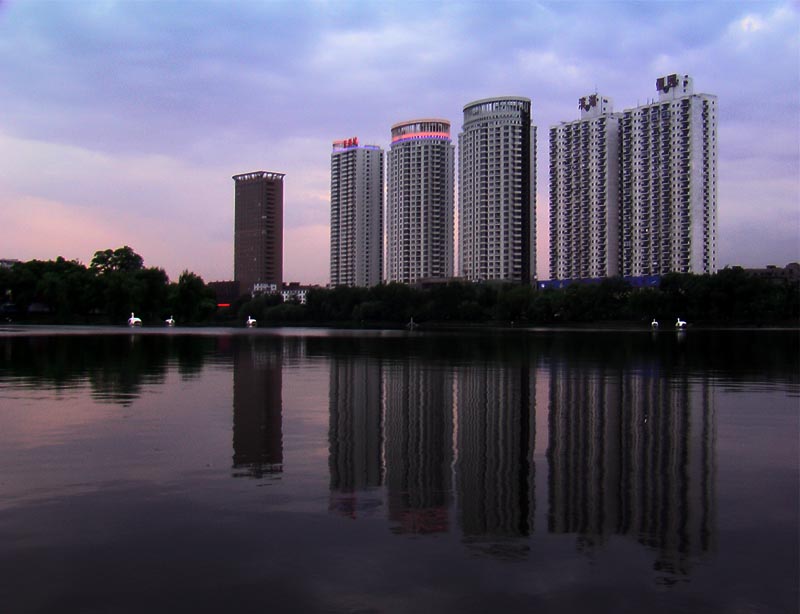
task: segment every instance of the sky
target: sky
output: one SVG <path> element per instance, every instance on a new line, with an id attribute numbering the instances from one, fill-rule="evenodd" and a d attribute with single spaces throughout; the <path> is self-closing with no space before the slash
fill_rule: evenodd
<path id="1" fill-rule="evenodd" d="M 391 124 L 420 116 L 450 119 L 454 141 L 461 128 L 465 103 L 485 97 L 516 95 L 532 98 L 537 141 L 537 267 L 540 280 L 548 278 L 548 133 L 551 126 L 578 118 L 577 98 L 595 92 L 611 97 L 617 112 L 656 98 L 655 79 L 673 73 L 690 74 L 697 92 L 718 95 L 718 265 L 760 266 L 800 261 L 800 3 L 760 1 L 541 2 L 497 0 L 448 2 L 266 1 L 74 1 L 0 0 L 0 258 L 53 259 L 58 256 L 90 263 L 94 251 L 128 245 L 144 258 L 145 265 L 163 267 L 173 280 L 186 268 L 209 281 L 233 278 L 233 175 L 258 169 L 284 173 L 284 280 L 323 284 L 329 281 L 330 154 L 332 141 L 353 136 L 388 149 Z"/>

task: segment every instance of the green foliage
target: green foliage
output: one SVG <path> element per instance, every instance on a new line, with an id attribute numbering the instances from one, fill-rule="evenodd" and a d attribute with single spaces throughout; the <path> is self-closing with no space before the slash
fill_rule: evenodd
<path id="1" fill-rule="evenodd" d="M 635 288 L 621 278 L 607 279 L 598 284 L 575 284 L 560 290 L 501 283 L 476 284 L 454 281 L 419 289 L 396 283 L 382 284 L 369 288 L 311 289 L 304 306 L 294 302 L 283 303 L 280 294 L 238 299 L 232 310 L 240 326 L 251 315 L 261 324 L 307 322 L 320 324 L 405 325 L 412 317 L 417 324 L 483 322 L 526 324 L 560 324 L 622 320 L 648 323 L 654 318 L 669 326 L 679 317 L 692 323 L 736 324 L 800 323 L 800 285 L 796 282 L 778 282 L 752 277 L 740 268 L 730 268 L 713 275 L 668 274 L 663 277 L 659 287 Z M 172 314 L 180 325 L 210 321 L 217 311 L 213 293 L 198 275 L 184 270 L 176 283 L 170 283 L 164 269 L 143 266 L 142 258 L 129 247 L 96 252 L 91 267 L 59 257 L 54 261 L 28 261 L 0 271 L 0 298 L 3 316 L 25 321 L 123 323 L 133 311 L 147 324 L 159 324 Z"/>
<path id="2" fill-rule="evenodd" d="M 124 323 L 132 311 L 147 324 L 159 323 L 169 315 L 181 313 L 180 323 L 204 321 L 217 309 L 211 292 L 201 278 L 187 271 L 182 274 L 177 284 L 170 285 L 166 272 L 160 268 L 143 266 L 143 259 L 128 246 L 115 250 L 97 251 L 90 267 L 59 257 L 54 261 L 33 261 L 18 263 L 9 269 L 0 269 L 0 293 L 2 293 L 3 315 L 19 321 L 42 321 L 59 323 L 80 322 L 99 322 Z M 174 309 L 175 304 L 180 307 L 180 311 Z"/>
<path id="3" fill-rule="evenodd" d="M 177 283 L 169 284 L 169 314 L 162 312 L 163 317 L 172 316 L 180 323 L 204 321 L 213 315 L 216 309 L 213 290 L 207 288 L 202 278 L 194 273 L 184 270 L 180 275 Z"/>
<path id="4" fill-rule="evenodd" d="M 143 268 L 143 258 L 128 246 L 124 246 L 115 250 L 108 249 L 95 252 L 94 256 L 89 267 L 99 273 L 119 272 L 128 273 L 137 271 Z"/>
<path id="5" fill-rule="evenodd" d="M 240 305 L 237 311 L 237 318 L 238 322 L 243 323 L 248 317 L 252 317 L 260 322 L 265 322 L 267 311 L 271 308 L 282 304 L 282 296 L 278 294 L 262 294 L 246 301 Z"/>
<path id="6" fill-rule="evenodd" d="M 151 322 L 159 320 L 167 300 L 168 277 L 162 268 L 144 268 L 133 272 L 109 271 L 99 276 L 103 290 L 101 299 L 98 305 L 99 310 L 107 315 L 112 322 L 126 321 L 130 312 L 134 312 L 146 322 Z"/>
<path id="7" fill-rule="evenodd" d="M 316 289 L 309 292 L 307 307 L 289 316 L 280 311 L 270 314 L 269 318 L 289 322 L 301 317 L 305 321 L 326 324 L 344 323 L 380 325 L 384 324 L 403 325 L 413 317 L 416 323 L 447 323 L 482 322 L 542 324 L 585 323 L 608 321 L 633 321 L 648 323 L 655 318 L 669 325 L 678 317 L 697 323 L 744 323 L 797 322 L 800 318 L 800 289 L 797 284 L 767 282 L 747 275 L 741 270 L 727 269 L 713 276 L 672 274 L 664 276 L 660 288 L 634 288 L 622 278 L 609 278 L 597 284 L 574 284 L 564 289 L 539 290 L 534 287 L 499 283 L 475 284 L 460 282 L 444 283 L 422 290 L 399 284 L 382 284 L 368 289 L 342 287 L 330 290 Z M 248 312 L 259 313 L 255 302 Z"/>

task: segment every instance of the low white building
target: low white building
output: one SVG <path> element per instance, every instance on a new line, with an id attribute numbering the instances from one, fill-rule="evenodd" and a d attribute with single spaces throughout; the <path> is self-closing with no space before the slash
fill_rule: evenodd
<path id="1" fill-rule="evenodd" d="M 309 291 L 317 286 L 301 285 L 295 281 L 284 286 L 281 292 L 284 303 L 291 302 L 296 302 L 303 305 L 306 304 L 308 290 Z"/>

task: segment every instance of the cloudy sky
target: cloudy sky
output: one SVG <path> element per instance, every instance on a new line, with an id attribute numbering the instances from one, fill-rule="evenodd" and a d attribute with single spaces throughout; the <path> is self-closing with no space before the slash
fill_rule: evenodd
<path id="1" fill-rule="evenodd" d="M 719 265 L 782 265 L 800 258 L 800 7 L 797 2 L 596 2 L 468 1 L 455 2 L 257 1 L 72 1 L 0 0 L 0 258 L 49 259 L 61 255 L 88 263 L 95 250 L 130 244 L 150 266 L 162 266 L 173 279 L 186 268 L 210 281 L 233 277 L 233 174 L 254 170 L 286 172 L 284 279 L 318 283 L 328 282 L 329 165 L 331 141 L 353 136 L 388 148 L 390 124 L 415 117 L 448 117 L 458 133 L 463 105 L 473 99 L 510 94 L 531 97 L 538 129 L 538 276 L 547 278 L 548 170 L 547 131 L 553 124 L 578 118 L 577 98 L 595 91 L 611 97 L 618 111 L 655 98 L 655 78 L 675 72 L 692 75 L 696 91 L 719 96 Z"/>

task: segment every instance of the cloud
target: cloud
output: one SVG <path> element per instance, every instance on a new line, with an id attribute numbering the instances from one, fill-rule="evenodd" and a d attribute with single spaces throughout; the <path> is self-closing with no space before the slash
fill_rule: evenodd
<path id="1" fill-rule="evenodd" d="M 95 250 L 130 245 L 144 257 L 146 266 L 163 266 L 174 279 L 184 267 L 214 278 L 229 278 L 232 265 L 233 196 L 231 176 L 217 175 L 212 170 L 193 167 L 163 156 L 114 156 L 70 146 L 18 139 L 0 134 L 0 150 L 14 152 L 0 168 L 0 210 L 5 221 L 0 226 L 0 243 L 7 252 L 6 257 L 47 259 L 58 255 L 87 262 Z"/>

